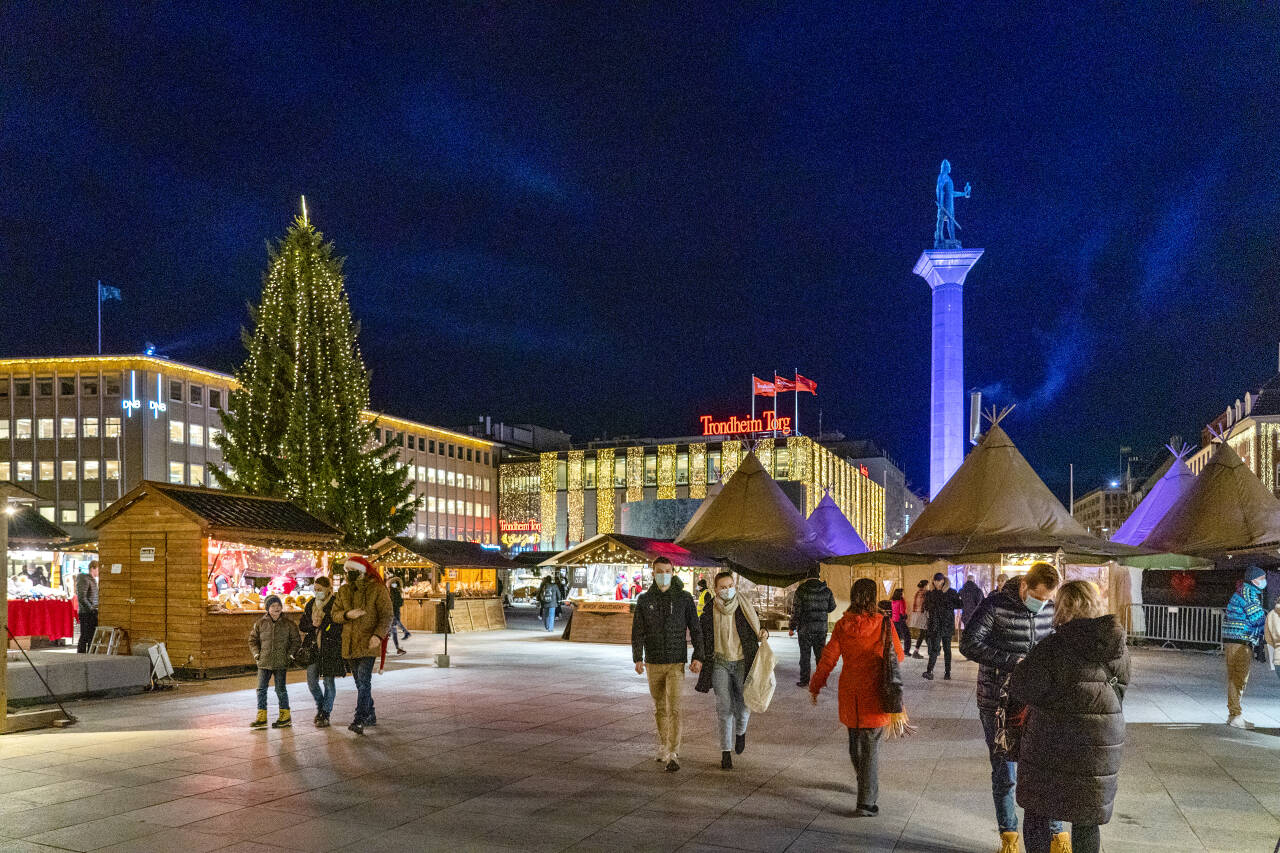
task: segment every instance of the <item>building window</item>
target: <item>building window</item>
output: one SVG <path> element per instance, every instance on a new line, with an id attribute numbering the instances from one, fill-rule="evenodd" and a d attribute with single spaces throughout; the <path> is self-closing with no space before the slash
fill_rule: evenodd
<path id="1" fill-rule="evenodd" d="M 74 439 L 76 436 L 76 419 L 71 417 L 62 417 L 59 423 L 59 434 L 61 439 Z"/>
<path id="2" fill-rule="evenodd" d="M 54 462 L 51 460 L 39 461 L 38 473 L 40 481 L 50 481 L 54 480 L 55 472 Z"/>
<path id="3" fill-rule="evenodd" d="M 98 395 L 99 385 L 97 378 L 87 378 L 81 380 L 81 395 L 87 397 L 95 397 Z"/>
<path id="4" fill-rule="evenodd" d="M 84 438 L 99 438 L 99 421 L 97 417 L 87 417 L 83 419 L 82 434 Z"/>
<path id="5" fill-rule="evenodd" d="M 644 484 L 647 486 L 657 486 L 657 455 L 646 454 L 645 459 L 644 472 Z"/>
<path id="6" fill-rule="evenodd" d="M 719 482 L 720 476 L 721 451 L 712 451 L 707 454 L 707 464 L 708 468 L 707 483 L 711 484 Z"/>
<path id="7" fill-rule="evenodd" d="M 434 440 L 428 440 L 428 452 L 434 454 L 435 452 L 435 444 L 436 444 Z"/>
<path id="8" fill-rule="evenodd" d="M 203 406 L 203 387 L 196 385 L 190 385 L 189 388 L 188 400 L 191 405 L 199 406 Z"/>
<path id="9" fill-rule="evenodd" d="M 419 437 L 417 441 L 418 445 L 418 449 L 420 452 L 425 451 L 425 438 Z"/>
<path id="10" fill-rule="evenodd" d="M 203 465 L 194 463 L 189 466 L 190 470 L 189 483 L 192 485 L 204 485 L 205 472 Z"/>
<path id="11" fill-rule="evenodd" d="M 169 482 L 175 484 L 183 484 L 184 480 L 184 464 L 180 462 L 169 462 Z"/>
<path id="12" fill-rule="evenodd" d="M 474 490 L 474 479 L 473 475 L 467 473 L 466 478 L 466 484 L 465 488 L 469 490 Z"/>
<path id="13" fill-rule="evenodd" d="M 16 397 L 27 398 L 31 397 L 31 379 L 14 379 L 14 393 Z"/>
<path id="14" fill-rule="evenodd" d="M 204 428 L 201 424 L 192 423 L 189 428 L 190 438 L 190 445 L 204 447 Z"/>
<path id="15" fill-rule="evenodd" d="M 454 458 L 454 445 L 450 444 L 447 447 L 447 454 L 449 458 Z"/>
<path id="16" fill-rule="evenodd" d="M 11 481 L 11 471 L 10 462 L 6 461 L 0 461 L 0 481 Z"/>
<path id="17" fill-rule="evenodd" d="M 37 395 L 41 397 L 49 397 L 53 395 L 53 387 L 54 385 L 52 377 L 38 377 L 36 380 Z"/>
<path id="18" fill-rule="evenodd" d="M 106 438 L 117 438 L 120 436 L 121 424 L 121 419 L 118 417 L 106 417 L 104 423 L 104 434 Z"/>
<path id="19" fill-rule="evenodd" d="M 584 460 L 583 465 L 583 484 L 585 489 L 594 489 L 596 486 L 596 458 Z"/>
<path id="20" fill-rule="evenodd" d="M 52 523 L 56 521 L 55 516 L 55 508 L 51 505 L 39 506 L 39 510 L 40 515 L 50 522 Z"/>
<path id="21" fill-rule="evenodd" d="M 32 462 L 28 461 L 18 461 L 16 465 L 17 481 L 26 481 L 28 482 L 32 480 Z"/>
<path id="22" fill-rule="evenodd" d="M 100 471 L 99 462 L 96 460 L 84 460 L 84 480 L 98 480 Z"/>
<path id="23" fill-rule="evenodd" d="M 118 481 L 120 478 L 120 464 L 118 460 L 104 460 L 105 479 Z"/>
<path id="24" fill-rule="evenodd" d="M 77 479 L 77 463 L 73 460 L 63 460 L 60 462 L 61 472 L 61 479 L 65 481 L 73 481 Z"/>
<path id="25" fill-rule="evenodd" d="M 427 496 L 427 513 L 436 513 L 436 496 Z"/>
<path id="26" fill-rule="evenodd" d="M 11 424 L 8 419 L 0 420 L 0 440 L 10 439 L 10 428 Z"/>
<path id="27" fill-rule="evenodd" d="M 120 396 L 122 385 L 121 377 L 114 375 L 103 377 L 104 393 L 107 396 Z"/>
<path id="28" fill-rule="evenodd" d="M 185 442 L 185 422 L 177 419 L 169 421 L 169 438 L 170 442 L 180 444 Z"/>
<path id="29" fill-rule="evenodd" d="M 182 384 L 180 381 L 170 381 L 169 386 L 169 401 L 180 403 L 183 402 Z"/>
<path id="30" fill-rule="evenodd" d="M 86 502 L 84 505 L 84 516 L 86 523 L 97 515 L 100 510 L 100 504 L 97 502 Z"/>
<path id="31" fill-rule="evenodd" d="M 20 418 L 15 421 L 14 437 L 17 439 L 30 439 L 32 436 L 32 422 L 30 418 Z"/>
<path id="32" fill-rule="evenodd" d="M 59 390 L 61 396 L 75 396 L 76 390 L 76 383 L 74 377 L 60 377 L 59 382 Z"/>
<path id="33" fill-rule="evenodd" d="M 215 409 L 221 409 L 222 391 L 218 389 L 209 388 L 208 393 L 208 406 Z"/>
<path id="34" fill-rule="evenodd" d="M 61 520 L 64 524 L 68 523 L 73 524 L 77 522 L 77 510 L 74 508 L 63 508 L 61 511 Z"/>
<path id="35" fill-rule="evenodd" d="M 54 439 L 54 422 L 52 418 L 39 418 L 37 422 L 37 438 L 42 439 Z"/>
<path id="36" fill-rule="evenodd" d="M 689 481 L 689 454 L 686 452 L 677 454 L 677 459 L 675 481 L 677 485 L 687 485 Z"/>
<path id="37" fill-rule="evenodd" d="M 490 463 L 490 452 L 486 451 L 484 454 L 483 464 L 489 467 Z"/>
<path id="38" fill-rule="evenodd" d="M 456 503 L 454 499 L 448 499 L 446 503 L 447 508 L 445 512 L 449 515 L 455 515 L 455 505 Z"/>
<path id="39" fill-rule="evenodd" d="M 620 455 L 615 457 L 613 482 L 615 488 L 626 487 L 626 460 L 625 455 Z"/>
<path id="40" fill-rule="evenodd" d="M 468 462 L 473 461 L 473 452 L 472 448 L 466 448 L 466 458 Z"/>
<path id="41" fill-rule="evenodd" d="M 208 446 L 211 448 L 217 448 L 218 446 L 217 440 L 222 432 L 218 427 L 208 427 Z"/>

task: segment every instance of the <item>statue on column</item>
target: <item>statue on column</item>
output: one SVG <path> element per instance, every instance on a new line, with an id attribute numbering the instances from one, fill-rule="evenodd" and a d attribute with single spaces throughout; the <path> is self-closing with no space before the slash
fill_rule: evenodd
<path id="1" fill-rule="evenodd" d="M 934 241 L 934 249 L 958 249 L 963 248 L 955 236 L 955 231 L 960 228 L 954 217 L 954 200 L 957 195 L 966 198 L 971 197 L 971 187 L 967 182 L 962 193 L 957 193 L 950 175 L 951 167 L 949 161 L 944 159 L 941 164 L 940 172 L 936 187 L 936 198 L 937 214 Z"/>

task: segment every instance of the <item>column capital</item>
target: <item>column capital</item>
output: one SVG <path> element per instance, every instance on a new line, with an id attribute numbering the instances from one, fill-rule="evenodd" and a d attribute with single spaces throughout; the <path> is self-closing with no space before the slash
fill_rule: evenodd
<path id="1" fill-rule="evenodd" d="M 936 249 L 923 251 L 913 269 L 913 273 L 925 279 L 932 289 L 944 284 L 954 284 L 963 285 L 968 273 L 981 257 L 985 249 Z"/>

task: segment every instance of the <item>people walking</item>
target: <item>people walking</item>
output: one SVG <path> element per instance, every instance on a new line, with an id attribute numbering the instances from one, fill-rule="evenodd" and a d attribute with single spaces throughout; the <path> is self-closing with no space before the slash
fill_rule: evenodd
<path id="1" fill-rule="evenodd" d="M 543 578 L 537 593 L 537 598 L 539 609 L 539 616 L 546 631 L 550 632 L 554 630 L 556 614 L 562 598 L 561 588 L 550 575 Z"/>
<path id="2" fill-rule="evenodd" d="M 389 635 L 395 646 L 397 655 L 402 655 L 408 653 L 400 645 L 401 639 L 408 640 L 410 633 L 400 620 L 404 601 L 401 580 L 397 577 L 393 576 L 387 579 L 387 585 L 392 607 L 392 621 L 390 626 Z M 403 638 L 399 635 L 403 631 Z"/>
<path id="3" fill-rule="evenodd" d="M 961 636 L 960 651 L 965 657 L 979 664 L 976 694 L 978 709 L 992 768 L 992 792 L 1002 853 L 1018 853 L 1019 840 L 1015 793 L 1017 774 L 1017 755 L 1010 750 L 1010 738 L 1016 739 L 1019 729 L 1016 708 L 1010 709 L 1008 685 L 1014 666 L 1052 631 L 1053 594 L 1059 583 L 1058 570 L 1048 563 L 1036 562 L 1024 576 L 1013 578 L 981 603 Z M 1055 834 L 1061 832 L 1061 823 L 1053 823 L 1050 830 Z"/>
<path id="4" fill-rule="evenodd" d="M 1223 616 L 1222 638 L 1227 675 L 1228 726 L 1249 730 L 1255 726 L 1243 717 L 1242 699 L 1248 680 L 1255 647 L 1262 639 L 1267 615 L 1261 604 L 1261 592 L 1266 586 L 1266 573 L 1256 565 L 1246 568 L 1242 586 L 1229 600 Z"/>
<path id="5" fill-rule="evenodd" d="M 977 583 L 974 575 L 970 573 L 958 593 L 963 603 L 962 616 L 962 625 L 967 625 L 977 607 L 986 595 Z"/>
<path id="6" fill-rule="evenodd" d="M 703 667 L 695 690 L 704 693 L 714 690 L 722 756 L 721 769 L 732 770 L 732 754 L 742 754 L 745 749 L 750 712 L 745 703 L 744 686 L 762 640 L 767 639 L 769 633 L 762 628 L 757 613 L 749 601 L 738 594 L 732 572 L 722 571 L 715 576 L 715 597 L 713 603 L 701 612 L 700 621 L 704 649 L 711 659 L 710 667 Z"/>
<path id="7" fill-rule="evenodd" d="M 330 614 L 333 622 L 342 626 L 342 655 L 353 676 L 357 693 L 357 700 L 353 720 L 347 729 L 361 736 L 366 728 L 376 726 L 376 715 L 371 688 L 373 669 L 381 654 L 384 658 L 392 617 L 392 606 L 389 592 L 378 570 L 365 557 L 350 555 L 343 565 L 347 582 L 337 592 Z"/>
<path id="8" fill-rule="evenodd" d="M 693 649 L 690 671 L 700 675 L 708 655 L 693 598 L 684 588 L 669 559 L 660 556 L 653 563 L 653 585 L 639 596 L 634 609 L 632 632 L 633 663 L 637 674 L 647 674 L 651 696 L 654 702 L 658 744 L 656 760 L 665 764 L 668 773 L 680 770 L 678 757 L 681 743 L 681 705 L 684 669 L 688 656 L 686 636 L 692 641 Z"/>
<path id="9" fill-rule="evenodd" d="M 933 577 L 931 588 L 926 593 L 923 606 L 927 617 L 926 634 L 928 645 L 928 662 L 922 677 L 928 680 L 933 680 L 933 671 L 941 650 L 944 660 L 944 680 L 951 680 L 951 646 L 955 628 L 955 611 L 963 607 L 961 596 L 951 588 L 947 576 L 939 571 Z"/>
<path id="10" fill-rule="evenodd" d="M 903 646 L 904 655 L 910 651 L 911 637 L 907 622 L 907 609 L 903 590 L 900 586 L 893 593 L 890 603 L 890 613 L 893 626 Z"/>
<path id="11" fill-rule="evenodd" d="M 315 701 L 317 711 L 313 724 L 318 728 L 328 727 L 336 695 L 336 679 L 348 674 L 342 654 L 342 628 L 334 623 L 331 615 L 335 600 L 330 578 L 319 575 L 314 582 L 314 596 L 305 606 L 299 625 L 301 629 L 303 646 L 312 646 L 312 657 L 306 672 L 308 688 Z"/>
<path id="12" fill-rule="evenodd" d="M 924 610 L 924 600 L 930 581 L 923 579 L 918 582 L 914 595 L 911 609 L 908 619 L 908 627 L 915 630 L 916 643 L 912 658 L 923 658 L 920 650 L 926 640 L 927 616 Z"/>
<path id="13" fill-rule="evenodd" d="M 287 671 L 294 654 L 302 644 L 298 626 L 283 616 L 283 604 L 280 596 L 270 595 L 265 602 L 266 614 L 254 624 L 249 635 L 249 646 L 258 669 L 257 696 L 257 714 L 250 728 L 266 728 L 268 721 L 267 687 L 273 680 L 278 704 L 278 719 L 270 725 L 275 729 L 292 726 L 286 682 Z"/>
<path id="14" fill-rule="evenodd" d="M 1280 676 L 1280 599 L 1277 599 L 1274 608 L 1267 614 L 1264 632 L 1264 640 L 1267 646 L 1268 664 Z"/>
<path id="15" fill-rule="evenodd" d="M 878 589 L 875 581 L 861 577 L 852 584 L 849 608 L 837 623 L 822 653 L 809 686 L 811 702 L 816 705 L 819 695 L 838 661 L 843 660 L 838 686 L 839 719 L 849 732 L 849 751 L 857 782 L 856 815 L 873 816 L 878 814 L 878 750 L 885 728 L 893 722 L 893 716 L 885 709 L 881 695 L 886 630 L 899 662 L 905 654 L 897 634 L 889 629 L 885 619 L 877 610 Z"/>
<path id="16" fill-rule="evenodd" d="M 701 617 L 706 608 L 712 603 L 714 596 L 708 587 L 708 583 L 705 577 L 697 579 L 695 599 L 697 611 L 697 615 Z"/>
<path id="17" fill-rule="evenodd" d="M 833 594 L 826 583 L 820 579 L 819 569 L 815 568 L 810 571 L 808 578 L 799 584 L 793 596 L 789 627 L 789 634 L 799 634 L 800 660 L 800 679 L 796 686 L 806 687 L 810 680 L 810 656 L 816 662 L 826 645 L 828 622 L 828 615 L 837 608 Z"/>
<path id="18" fill-rule="evenodd" d="M 1122 704 L 1131 673 L 1125 632 L 1114 615 L 1106 614 L 1099 590 L 1086 580 L 1065 582 L 1057 592 L 1053 620 L 1056 630 L 1031 650 L 1014 668 L 1009 685 L 1010 699 L 1028 708 L 1018 754 L 1019 764 L 1016 800 L 1025 809 L 1024 835 L 1028 853 L 1100 853 L 1100 826 L 1110 821 L 1126 736 Z M 1071 823 L 1070 837 L 1052 834 L 1053 819 Z"/>
<path id="19" fill-rule="evenodd" d="M 95 560 L 90 562 L 87 572 L 76 576 L 75 585 L 80 631 L 77 643 L 77 653 L 86 653 L 91 643 L 98 624 L 99 604 L 99 587 L 98 582 L 99 562 Z"/>

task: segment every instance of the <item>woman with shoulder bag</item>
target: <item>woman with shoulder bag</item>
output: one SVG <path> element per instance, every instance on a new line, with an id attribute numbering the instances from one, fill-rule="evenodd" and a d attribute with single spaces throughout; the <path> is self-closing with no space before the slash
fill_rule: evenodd
<path id="1" fill-rule="evenodd" d="M 915 652 L 910 652 L 910 643 L 908 643 L 905 653 L 910 653 L 913 658 L 922 658 L 921 649 L 925 644 L 927 623 L 927 615 L 923 608 L 929 580 L 920 580 L 915 591 L 911 608 L 908 618 L 908 628 L 917 630 Z"/>
<path id="2" fill-rule="evenodd" d="M 901 708 L 900 677 L 895 668 L 904 658 L 902 644 L 886 618 L 877 609 L 878 586 L 874 580 L 862 577 L 852 585 L 849 608 L 837 623 L 823 652 L 809 687 L 812 704 L 817 704 L 818 696 L 838 661 L 844 657 L 838 688 L 839 718 L 849 731 L 849 748 L 858 786 L 856 814 L 860 816 L 878 815 L 878 746 L 883 735 L 900 736 L 912 731 Z M 891 649 L 892 659 L 886 655 L 886 649 Z"/>
<path id="3" fill-rule="evenodd" d="M 695 690 L 704 693 L 714 690 L 722 756 L 721 770 L 732 770 L 732 753 L 742 754 L 745 749 L 750 711 L 746 704 L 744 689 L 762 640 L 769 638 L 768 631 L 762 628 L 756 611 L 748 600 L 738 595 L 734 576 L 731 572 L 723 571 L 716 575 L 714 582 L 716 594 L 711 605 L 703 610 L 699 622 L 703 637 L 703 648 L 714 652 L 712 666 L 703 666 Z"/>
<path id="4" fill-rule="evenodd" d="M 336 678 L 347 675 L 345 662 L 342 656 L 342 627 L 332 622 L 331 612 L 334 601 L 332 583 L 328 577 L 319 576 L 314 581 L 315 594 L 305 607 L 299 623 L 303 633 L 303 650 L 311 655 L 307 665 L 307 685 L 316 703 L 317 712 L 314 721 L 316 728 L 328 727 L 336 693 Z"/>
<path id="5" fill-rule="evenodd" d="M 1121 703 L 1131 675 L 1125 633 L 1114 615 L 1106 614 L 1098 589 L 1086 581 L 1069 581 L 1056 592 L 1055 631 L 1035 646 L 1014 669 L 1009 684 L 1009 697 L 1028 706 L 1027 718 L 1018 748 L 1017 803 L 1025 808 L 1024 837 L 1028 853 L 1097 853 L 1100 848 L 1099 826 L 1110 821 L 1124 746 L 1126 728 Z M 1070 842 L 1065 833 L 1051 834 L 1051 821 L 1071 822 Z"/>

